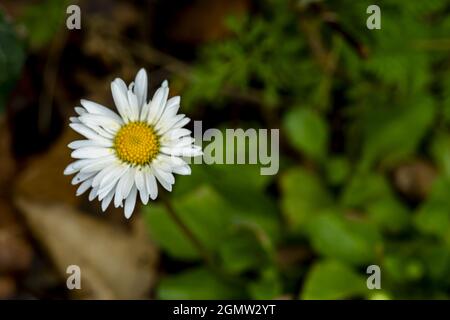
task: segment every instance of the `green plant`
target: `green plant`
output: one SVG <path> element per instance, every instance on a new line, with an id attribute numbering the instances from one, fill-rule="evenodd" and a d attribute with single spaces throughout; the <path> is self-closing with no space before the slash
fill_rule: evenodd
<path id="1" fill-rule="evenodd" d="M 261 177 L 254 166 L 224 165 L 194 166 L 192 178 L 172 194 L 174 208 L 213 258 L 213 267 L 207 271 L 198 251 L 168 216 L 164 206 L 149 205 L 145 210 L 152 236 L 173 259 L 193 261 L 198 266 L 175 275 L 169 275 L 161 283 L 158 291 L 161 298 L 275 298 L 281 295 L 304 298 L 373 298 L 448 297 L 450 269 L 450 221 L 449 154 L 450 66 L 448 42 L 440 41 L 450 29 L 447 1 L 381 1 L 382 29 L 372 31 L 365 28 L 367 1 L 316 1 L 314 11 L 309 4 L 300 7 L 296 1 L 264 1 L 258 13 L 227 20 L 233 36 L 202 48 L 185 101 L 194 110 L 197 105 L 213 106 L 222 114 L 243 96 L 250 95 L 258 111 L 252 119 L 262 127 L 280 126 L 283 141 L 281 173 L 273 177 Z M 438 171 L 438 179 L 432 179 L 432 191 L 422 196 L 405 193 L 392 176 L 406 163 L 415 163 L 420 160 Z M 381 265 L 383 292 L 368 291 L 365 285 L 366 267 L 371 264 Z M 291 262 L 281 258 L 286 247 L 306 254 Z M 226 119 L 244 127 L 247 122 L 237 119 Z M 337 22 L 327 20 L 327 12 L 337 16 Z M 204 279 L 205 290 L 195 290 Z"/>

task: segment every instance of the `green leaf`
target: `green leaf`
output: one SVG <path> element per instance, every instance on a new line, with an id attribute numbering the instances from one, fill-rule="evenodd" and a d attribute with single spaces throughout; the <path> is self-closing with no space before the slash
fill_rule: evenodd
<path id="1" fill-rule="evenodd" d="M 241 286 L 234 283 L 230 284 L 207 269 L 201 268 L 193 269 L 178 274 L 163 278 L 159 284 L 157 290 L 157 295 L 159 299 L 170 300 L 198 300 L 202 299 L 209 300 L 238 299 L 245 298 L 245 291 Z"/>
<path id="2" fill-rule="evenodd" d="M 328 142 L 328 130 L 327 125 L 323 118 L 320 115 L 309 109 L 303 109 L 297 108 L 288 113 L 284 119 L 283 126 L 286 130 L 286 133 L 291 143 L 296 149 L 310 157 L 317 160 L 323 160 L 327 152 Z"/>
<path id="3" fill-rule="evenodd" d="M 299 167 L 297 168 L 293 168 L 284 173 L 281 178 L 281 183 L 282 197 L 281 204 L 283 213 L 288 221 L 288 225 L 291 230 L 302 230 L 307 222 L 325 208 L 332 205 L 332 199 L 319 179 L 314 173 L 307 171 Z"/>
<path id="4" fill-rule="evenodd" d="M 411 221 L 411 214 L 407 208 L 399 201 L 394 198 L 385 198 L 374 202 L 368 205 L 367 211 L 370 218 L 374 223 L 382 229 L 391 232 L 399 232 L 406 229 Z"/>
<path id="5" fill-rule="evenodd" d="M 179 199 L 173 200 L 173 207 L 183 222 L 202 243 L 206 247 L 211 250 L 215 249 L 219 246 L 230 231 L 232 209 L 221 196 L 208 186 L 202 186 Z M 145 207 L 145 212 L 152 237 L 170 254 L 175 257 L 182 259 L 193 259 L 198 257 L 198 254 L 193 250 L 192 246 L 187 244 L 191 241 L 171 218 L 166 208 L 155 208 L 151 205 Z"/>
<path id="6" fill-rule="evenodd" d="M 213 165 L 196 165 L 192 166 L 192 175 L 177 178 L 177 182 L 173 194 L 181 197 L 187 194 L 200 185 L 208 185 L 216 191 L 231 208 L 227 215 L 232 215 L 235 223 L 247 223 L 259 225 L 266 232 L 269 237 L 275 241 L 279 238 L 280 232 L 280 225 L 278 215 L 278 209 L 274 200 L 265 190 L 267 186 L 273 177 L 260 175 L 259 166 L 253 165 L 225 165 L 215 164 Z"/>
<path id="7" fill-rule="evenodd" d="M 66 9 L 68 5 L 68 0 L 47 0 L 38 4 L 27 6 L 23 16 L 22 21 L 28 32 L 29 41 L 32 47 L 36 48 L 40 48 L 46 45 L 63 25 L 64 20 L 66 16 Z M 42 20 L 44 16 L 46 20 Z"/>
<path id="8" fill-rule="evenodd" d="M 306 300 L 314 299 L 323 300 L 340 299 L 360 297 L 364 296 L 367 292 L 366 282 L 365 278 L 359 275 L 348 266 L 337 261 L 327 260 L 328 261 L 317 262 L 312 268 L 306 278 L 303 290 L 300 297 Z"/>
<path id="9" fill-rule="evenodd" d="M 351 169 L 350 164 L 347 158 L 341 156 L 337 157 L 333 157 L 329 158 L 327 162 L 325 163 L 325 167 L 327 175 L 327 179 L 330 184 L 334 185 L 340 185 L 344 183 L 348 177 Z"/>
<path id="10" fill-rule="evenodd" d="M 385 270 L 387 280 L 392 280 L 392 283 L 397 285 L 404 284 L 421 279 L 424 274 L 424 265 L 417 258 L 411 257 L 396 253 L 398 254 L 388 254 L 385 258 L 383 264 L 383 270 Z"/>
<path id="11" fill-rule="evenodd" d="M 237 226 L 246 226 L 257 231 L 271 242 L 277 231 L 278 222 L 275 213 L 275 208 L 272 212 L 271 206 L 248 208 L 241 206 L 237 203 L 232 203 L 225 198 L 209 185 L 202 185 L 181 196 L 171 199 L 173 207 L 183 222 L 202 243 L 212 252 L 216 252 L 230 236 Z M 170 216 L 166 207 L 152 205 L 144 206 L 144 213 L 152 236 L 157 243 L 173 257 L 186 260 L 194 260 L 199 257 L 196 249 L 191 246 L 190 241 Z M 251 202 L 246 204 L 251 207 Z"/>
<path id="12" fill-rule="evenodd" d="M 393 196 L 391 189 L 386 179 L 381 175 L 374 173 L 361 173 L 354 176 L 346 186 L 342 196 L 341 202 L 343 206 L 353 208 L 366 207 L 370 203 L 378 200 L 381 198 L 388 198 Z"/>
<path id="13" fill-rule="evenodd" d="M 25 57 L 23 46 L 15 33 L 12 25 L 6 21 L 1 11 L 0 12 L 0 85 L 0 111 L 5 107 L 6 100 L 19 76 Z"/>
<path id="14" fill-rule="evenodd" d="M 450 198 L 448 194 L 450 187 L 450 181 L 444 178 L 440 178 L 434 182 L 432 191 L 426 202 L 421 205 L 415 218 L 415 223 L 418 229 L 424 233 L 434 235 L 440 237 L 445 237 L 449 234 L 450 228 Z"/>
<path id="15" fill-rule="evenodd" d="M 424 262 L 428 272 L 430 278 L 442 284 L 443 280 L 441 279 L 449 279 L 445 282 L 450 284 L 450 251 L 447 246 L 441 245 L 435 245 L 432 247 L 427 247 L 423 254 L 424 258 Z"/>
<path id="16" fill-rule="evenodd" d="M 198 258 L 199 254 L 197 250 L 183 232 L 178 225 L 175 224 L 169 215 L 165 207 L 159 204 L 151 204 L 151 205 L 143 207 L 143 214 L 149 228 L 152 239 L 157 242 L 160 247 L 166 251 L 170 255 L 185 260 L 194 260 Z"/>
<path id="17" fill-rule="evenodd" d="M 431 125 L 435 112 L 435 108 L 433 100 L 424 98 L 418 98 L 414 100 L 411 100 L 407 107 L 391 107 L 390 111 L 379 109 L 372 109 L 367 113 L 363 123 L 364 129 L 363 137 L 364 143 L 362 153 L 362 168 L 370 168 L 376 161 L 381 160 L 387 165 L 391 165 L 414 153 L 424 135 Z"/>
<path id="18" fill-rule="evenodd" d="M 249 284 L 248 288 L 252 299 L 261 300 L 265 300 L 272 299 L 276 298 L 282 294 L 282 285 L 281 280 L 278 273 L 273 269 L 265 269 L 262 273 L 261 278 Z"/>
<path id="19" fill-rule="evenodd" d="M 259 171 L 259 166 L 251 165 L 217 165 L 209 167 L 207 171 L 208 177 L 208 182 L 223 196 L 233 209 L 229 212 L 233 215 L 233 221 L 237 223 L 245 223 L 254 224 L 262 228 L 267 235 L 275 242 L 280 236 L 280 224 L 277 205 L 273 197 L 264 190 L 273 177 L 269 176 L 262 176 Z"/>
<path id="20" fill-rule="evenodd" d="M 434 138 L 430 147 L 430 152 L 440 169 L 447 177 L 450 177 L 450 135 L 442 133 L 438 133 Z"/>
<path id="21" fill-rule="evenodd" d="M 270 263 L 271 255 L 271 248 L 267 248 L 261 242 L 258 238 L 258 235 L 250 230 L 241 228 L 230 234 L 230 235 L 219 248 L 219 253 L 222 263 L 223 268 L 232 273 L 236 274 L 259 269 Z M 259 235 L 265 237 L 264 233 Z"/>
<path id="22" fill-rule="evenodd" d="M 381 238 L 376 229 L 373 225 L 363 222 L 349 221 L 336 212 L 324 213 L 313 220 L 308 226 L 308 234 L 314 249 L 323 256 L 338 259 L 350 264 L 361 265 L 371 263 L 375 261 L 376 253 L 377 248 L 381 245 Z"/>

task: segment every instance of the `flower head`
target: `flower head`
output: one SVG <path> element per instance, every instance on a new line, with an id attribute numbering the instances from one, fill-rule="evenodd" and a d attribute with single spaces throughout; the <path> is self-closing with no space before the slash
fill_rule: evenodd
<path id="1" fill-rule="evenodd" d="M 129 218 L 133 212 L 138 194 L 143 203 L 147 205 L 149 198 L 156 199 L 158 192 L 157 182 L 170 192 L 175 181 L 174 174 L 189 175 L 191 171 L 190 167 L 182 157 L 194 157 L 202 154 L 200 147 L 195 145 L 190 130 L 183 128 L 190 120 L 182 114 L 177 114 L 180 104 L 180 96 L 168 98 L 169 90 L 167 81 L 164 81 L 151 100 L 147 103 L 147 75 L 144 69 L 140 69 L 135 79 L 128 87 L 121 79 L 117 78 L 111 83 L 111 90 L 118 114 L 106 107 L 88 100 L 81 100 L 81 106 L 75 107 L 78 117 L 71 117 L 70 127 L 87 139 L 74 141 L 68 145 L 73 151 L 71 156 L 77 160 L 69 165 L 64 171 L 65 175 L 76 174 L 72 180 L 72 184 L 80 184 L 76 195 L 81 195 L 90 188 L 89 201 L 98 198 L 104 212 L 113 200 L 115 208 L 124 206 L 125 217 Z"/>

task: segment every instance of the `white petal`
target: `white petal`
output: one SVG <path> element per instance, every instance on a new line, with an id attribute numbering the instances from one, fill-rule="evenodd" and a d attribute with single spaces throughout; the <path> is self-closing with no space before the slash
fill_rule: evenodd
<path id="1" fill-rule="evenodd" d="M 151 199 L 154 200 L 157 198 L 158 193 L 158 189 L 155 177 L 151 172 L 147 172 L 145 175 L 146 187 Z"/>
<path id="2" fill-rule="evenodd" d="M 118 189 L 116 185 L 114 199 L 114 207 L 116 207 L 117 208 L 122 206 L 123 205 L 122 201 L 123 201 L 119 188 Z"/>
<path id="3" fill-rule="evenodd" d="M 117 160 L 114 155 L 110 155 L 102 158 L 96 159 L 96 161 L 88 165 L 87 165 L 80 170 L 80 172 L 97 172 L 107 167 L 109 167 L 114 164 Z"/>
<path id="4" fill-rule="evenodd" d="M 157 174 L 158 174 L 157 178 L 160 177 L 170 184 L 174 184 L 175 183 L 175 179 L 172 173 L 163 169 L 160 166 L 156 165 L 152 165 L 152 167 Z"/>
<path id="5" fill-rule="evenodd" d="M 100 126 L 105 130 L 110 133 L 115 133 L 121 128 L 123 124 L 122 120 L 118 121 L 117 119 L 104 115 L 92 114 L 86 114 L 79 117 L 80 121 L 85 124 L 88 125 L 96 126 Z"/>
<path id="6" fill-rule="evenodd" d="M 81 115 L 87 112 L 83 107 L 78 106 L 74 108 L 76 113 L 79 115 Z"/>
<path id="7" fill-rule="evenodd" d="M 172 191 L 172 183 L 174 182 L 174 178 L 173 175 L 157 168 L 154 166 L 152 166 L 152 170 L 155 176 L 159 182 L 166 190 L 171 191 Z"/>
<path id="8" fill-rule="evenodd" d="M 75 173 L 80 169 L 76 169 L 72 164 L 69 164 L 65 169 L 63 173 L 65 175 L 70 175 Z"/>
<path id="9" fill-rule="evenodd" d="M 181 129 L 176 129 L 167 131 L 161 138 L 162 142 L 169 142 L 169 141 L 178 139 L 187 135 L 190 135 L 191 133 L 192 132 L 188 129 L 184 128 L 179 128 Z"/>
<path id="10" fill-rule="evenodd" d="M 113 192 L 115 195 L 117 192 L 117 185 L 118 179 L 114 179 L 108 184 L 101 184 L 99 187 L 99 199 L 100 201 L 104 199 L 110 192 Z M 121 200 L 120 201 L 121 203 Z"/>
<path id="11" fill-rule="evenodd" d="M 78 174 L 73 177 L 72 182 L 71 180 L 72 185 L 75 185 L 88 179 L 92 177 L 95 173 L 90 173 L 92 172 L 86 173 L 79 172 Z"/>
<path id="12" fill-rule="evenodd" d="M 153 125 L 157 123 L 163 112 L 167 101 L 169 90 L 166 84 L 166 86 L 163 85 L 167 82 L 163 82 L 163 84 L 155 93 L 150 104 L 149 116 L 148 117 L 148 122 Z"/>
<path id="13" fill-rule="evenodd" d="M 112 165 L 102 169 L 101 171 L 97 173 L 93 181 L 93 186 L 99 186 L 101 181 L 107 176 L 113 172 L 117 167 L 116 165 Z"/>
<path id="14" fill-rule="evenodd" d="M 97 133 L 100 137 L 104 138 L 111 141 L 114 137 L 114 130 L 106 130 L 102 127 L 97 124 L 92 122 L 93 121 L 86 121 L 85 118 L 81 119 L 81 115 L 79 118 L 83 125 Z"/>
<path id="15" fill-rule="evenodd" d="M 110 203 L 114 195 L 114 191 L 112 189 L 102 201 L 101 206 L 103 213 L 106 210 Z"/>
<path id="16" fill-rule="evenodd" d="M 138 100 L 135 94 L 130 90 L 128 90 L 127 95 L 129 104 L 130 112 L 129 117 L 130 121 L 135 121 L 139 120 L 139 115 L 140 111 L 138 103 Z"/>
<path id="17" fill-rule="evenodd" d="M 192 137 L 188 136 L 175 140 L 173 140 L 167 143 L 162 144 L 162 146 L 172 148 L 180 148 L 189 146 L 193 144 L 195 140 Z"/>
<path id="18" fill-rule="evenodd" d="M 149 113 L 151 102 L 147 103 L 144 103 L 144 104 L 141 110 L 140 119 L 142 121 L 148 121 Z"/>
<path id="19" fill-rule="evenodd" d="M 72 123 L 69 126 L 74 130 L 87 138 L 91 140 L 93 140 L 103 143 L 101 144 L 106 144 L 110 142 L 110 140 L 103 137 L 97 133 L 93 130 L 87 127 L 84 124 Z"/>
<path id="20" fill-rule="evenodd" d="M 190 118 L 186 118 L 184 114 L 179 114 L 174 117 L 167 120 L 168 121 L 161 122 L 161 124 L 160 128 L 157 132 L 161 135 L 164 135 L 167 131 L 172 130 L 174 130 L 180 128 L 184 126 L 188 123 L 190 122 Z"/>
<path id="21" fill-rule="evenodd" d="M 100 200 L 101 200 L 113 189 L 117 190 L 117 185 L 120 178 L 127 172 L 129 168 L 128 165 L 121 165 L 119 168 L 109 174 L 100 182 L 99 199 Z"/>
<path id="22" fill-rule="evenodd" d="M 159 155 L 156 159 L 153 160 L 152 165 L 153 167 L 157 167 L 158 169 L 170 172 L 172 168 L 171 162 L 167 161 L 165 161 L 165 158 L 164 158 Z M 166 156 L 167 158 L 170 156 Z M 164 154 L 163 156 L 165 156 Z"/>
<path id="23" fill-rule="evenodd" d="M 183 166 L 187 164 L 181 157 L 175 156 L 170 156 L 162 154 L 159 154 L 155 160 L 159 163 L 167 163 L 167 164 L 170 168 L 174 167 Z M 168 170 L 167 170 L 165 171 L 170 171 Z"/>
<path id="24" fill-rule="evenodd" d="M 82 183 L 81 183 L 76 192 L 76 196 L 78 196 L 82 194 L 88 190 L 91 187 L 92 179 L 93 181 L 92 177 L 91 179 L 86 180 Z"/>
<path id="25" fill-rule="evenodd" d="M 69 175 L 74 173 L 78 171 L 83 167 L 91 163 L 96 160 L 90 159 L 83 159 L 81 160 L 77 160 L 68 165 L 65 169 L 64 172 L 65 175 Z"/>
<path id="26" fill-rule="evenodd" d="M 173 173 L 175 173 L 181 175 L 190 175 L 191 173 L 191 169 L 189 165 L 185 165 L 183 166 L 175 167 L 172 169 Z"/>
<path id="27" fill-rule="evenodd" d="M 177 156 L 192 157 L 199 156 L 203 154 L 200 147 L 195 145 L 179 148 L 161 147 L 160 150 L 161 152 L 166 154 L 169 155 Z"/>
<path id="28" fill-rule="evenodd" d="M 112 147 L 113 145 L 112 141 L 103 141 L 103 142 L 91 140 L 77 140 L 68 144 L 68 147 L 72 149 L 76 149 L 84 147 Z"/>
<path id="29" fill-rule="evenodd" d="M 98 188 L 96 187 L 94 187 L 90 192 L 88 197 L 89 201 L 92 201 L 97 197 L 98 193 Z"/>
<path id="30" fill-rule="evenodd" d="M 175 129 L 183 127 L 189 123 L 190 122 L 190 118 L 186 117 L 184 117 L 181 119 L 171 127 L 171 128 Z M 180 115 L 182 115 L 181 113 Z"/>
<path id="31" fill-rule="evenodd" d="M 130 218 L 132 214 L 135 207 L 136 201 L 137 190 L 135 186 L 134 185 L 125 201 L 125 208 L 124 210 L 125 216 L 128 220 Z"/>
<path id="32" fill-rule="evenodd" d="M 128 89 L 122 79 L 116 78 L 111 84 L 111 88 L 113 99 L 115 103 L 117 109 L 120 115 L 126 124 L 129 120 L 129 109 L 127 95 L 127 93 Z"/>
<path id="33" fill-rule="evenodd" d="M 106 107 L 92 101 L 81 99 L 81 103 L 86 109 L 89 113 L 98 115 L 102 115 L 106 116 L 115 120 L 120 124 L 123 124 L 123 121 L 117 113 Z M 82 115 L 84 114 L 79 114 Z"/>
<path id="34" fill-rule="evenodd" d="M 114 168 L 110 171 L 98 182 L 99 184 L 102 189 L 107 186 L 113 184 L 119 180 L 122 176 L 128 170 L 128 166 L 124 165 L 117 165 L 119 166 L 114 166 Z M 96 179 L 94 179 L 94 183 L 97 183 Z"/>
<path id="35" fill-rule="evenodd" d="M 125 199 L 129 194 L 134 184 L 135 169 L 134 168 L 130 168 L 125 174 L 124 177 L 127 177 L 122 180 L 123 181 L 121 193 L 122 193 L 122 197 Z"/>
<path id="36" fill-rule="evenodd" d="M 113 153 L 112 149 L 108 148 L 98 147 L 83 147 L 85 148 L 81 148 L 74 150 L 70 155 L 74 158 L 82 159 L 87 158 L 89 159 L 96 158 L 104 157 L 112 154 Z"/>
<path id="37" fill-rule="evenodd" d="M 135 183 L 140 195 L 141 201 L 145 204 L 147 204 L 149 199 L 149 194 L 146 187 L 145 176 L 144 172 L 141 170 L 136 170 L 135 179 Z"/>
<path id="38" fill-rule="evenodd" d="M 135 81 L 134 92 L 136 95 L 138 100 L 138 104 L 141 109 L 145 103 L 146 105 L 148 83 L 147 74 L 144 68 L 141 68 L 137 74 L 135 78 Z M 141 121 L 143 118 L 141 113 L 141 115 Z"/>
<path id="39" fill-rule="evenodd" d="M 120 179 L 116 187 L 116 193 L 114 201 L 116 207 L 118 206 L 119 202 L 122 202 L 122 200 L 127 198 L 134 184 L 134 168 L 128 168 L 128 169 L 123 175 Z"/>
<path id="40" fill-rule="evenodd" d="M 180 96 L 175 96 L 177 97 L 173 97 L 167 101 L 167 104 L 165 109 L 158 122 L 155 127 L 156 130 L 159 130 L 161 128 L 162 124 L 175 117 L 180 107 Z"/>

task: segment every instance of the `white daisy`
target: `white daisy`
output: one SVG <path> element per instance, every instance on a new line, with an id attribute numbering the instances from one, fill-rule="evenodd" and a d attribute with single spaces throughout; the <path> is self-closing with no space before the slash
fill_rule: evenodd
<path id="1" fill-rule="evenodd" d="M 182 157 L 190 157 L 202 155 L 201 147 L 195 145 L 190 130 L 183 128 L 190 120 L 183 114 L 177 114 L 180 104 L 180 96 L 168 98 L 169 90 L 167 81 L 164 81 L 151 100 L 147 104 L 147 75 L 145 70 L 141 69 L 136 76 L 135 81 L 127 87 L 123 80 L 116 78 L 111 84 L 112 95 L 119 114 L 106 107 L 91 101 L 81 100 L 82 107 L 74 107 L 78 117 L 71 117 L 70 127 L 87 139 L 74 141 L 67 146 L 75 151 L 70 155 L 77 160 L 69 165 L 64 171 L 65 175 L 75 174 L 71 184 L 80 184 L 76 195 L 80 195 L 90 189 L 89 200 L 99 198 L 103 212 L 113 200 L 115 208 L 124 206 L 125 217 L 129 218 L 133 213 L 138 193 L 143 204 L 148 204 L 149 198 L 156 199 L 158 193 L 157 180 L 166 190 L 171 191 L 175 180 L 173 173 L 188 176 L 191 172 L 190 167 Z"/>

